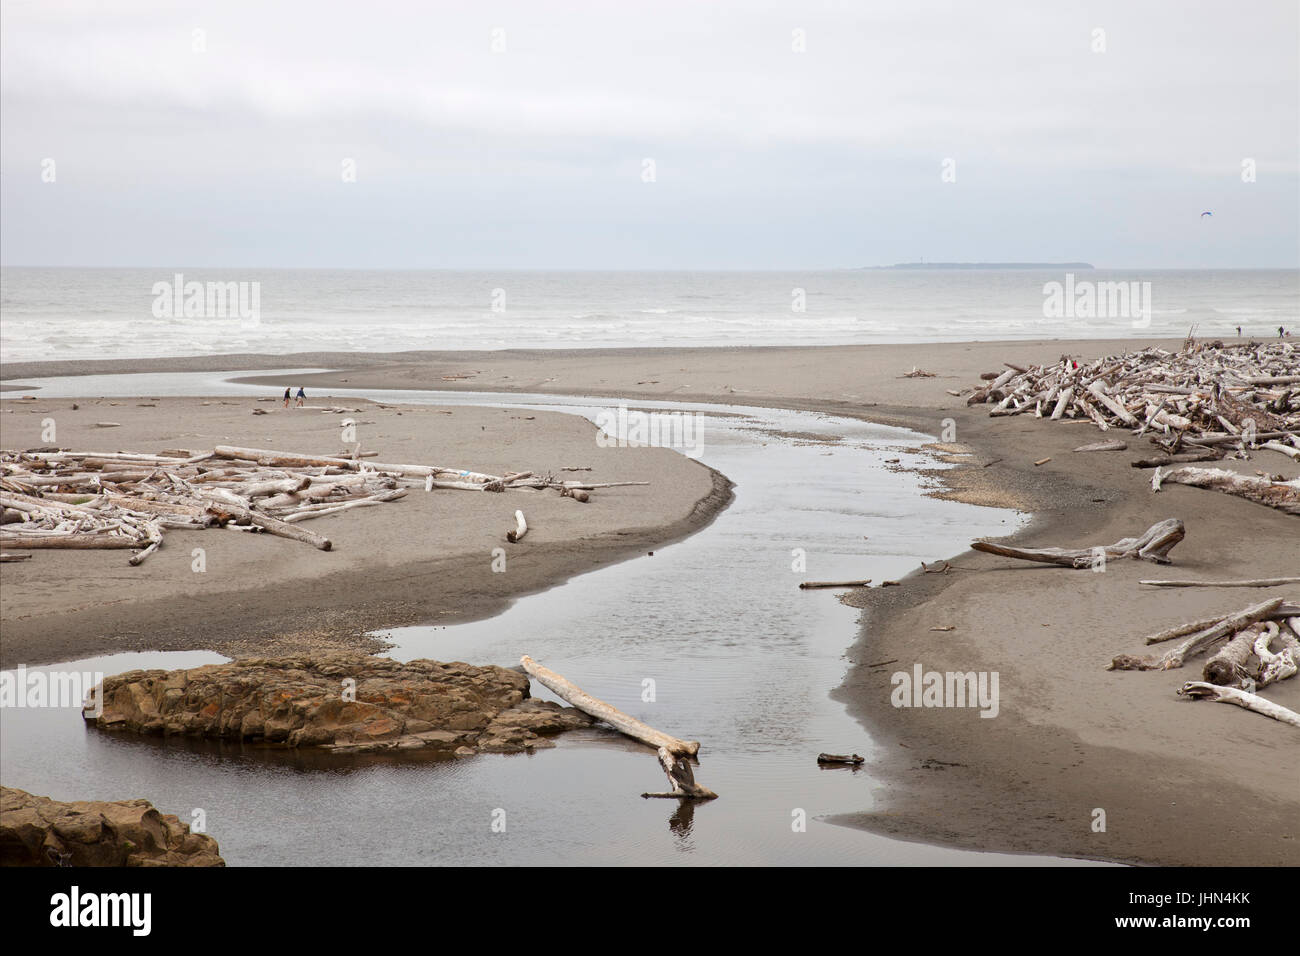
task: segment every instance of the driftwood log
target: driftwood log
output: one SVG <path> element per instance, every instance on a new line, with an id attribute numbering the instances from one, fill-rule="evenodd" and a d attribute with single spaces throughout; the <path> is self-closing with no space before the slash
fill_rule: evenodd
<path id="1" fill-rule="evenodd" d="M 1180 694 L 1196 698 L 1203 698 L 1218 702 L 1232 704 L 1296 727 L 1300 728 L 1300 714 L 1258 695 L 1235 688 L 1200 682 L 1186 682 L 1179 691 Z"/>
<path id="2" fill-rule="evenodd" d="M 1300 577 L 1279 577 L 1228 581 L 1160 580 L 1141 580 L 1139 584 L 1156 587 L 1182 588 L 1195 587 L 1232 588 L 1238 587 L 1264 588 L 1296 583 L 1300 583 Z"/>
<path id="3" fill-rule="evenodd" d="M 1261 663 L 1261 667 L 1256 686 L 1262 687 L 1280 680 L 1295 676 L 1300 667 L 1300 627 L 1300 618 L 1288 621 L 1289 633 L 1284 633 L 1275 622 L 1266 622 L 1264 631 L 1254 645 L 1254 651 Z M 1272 652 L 1271 645 L 1274 639 L 1281 639 L 1282 649 L 1276 654 Z"/>
<path id="4" fill-rule="evenodd" d="M 688 758 L 698 755 L 700 745 L 698 741 L 682 740 L 660 732 L 603 701 L 590 695 L 561 675 L 539 664 L 526 654 L 520 659 L 524 671 L 569 704 L 610 725 L 620 732 L 654 748 L 672 787 L 669 793 L 645 793 L 647 797 L 678 797 L 696 799 L 714 799 L 716 794 L 695 782 Z"/>
<path id="5" fill-rule="evenodd" d="M 817 760 L 819 764 L 837 764 L 858 765 L 864 763 L 864 758 L 856 754 L 847 755 L 824 753 L 819 753 Z"/>
<path id="6" fill-rule="evenodd" d="M 1118 670 L 1165 670 L 1181 667 L 1187 658 L 1197 655 L 1224 638 L 1277 612 L 1283 605 L 1283 598 L 1275 598 L 1226 616 L 1208 627 L 1193 632 L 1180 643 L 1160 657 L 1138 657 L 1131 655 L 1120 655 L 1114 658 L 1107 669 Z"/>
<path id="7" fill-rule="evenodd" d="M 1203 680 L 1213 684 L 1227 686 L 1240 684 L 1243 680 L 1251 678 L 1246 666 L 1254 650 L 1256 640 L 1265 629 L 1256 623 L 1239 631 L 1229 640 L 1206 662 L 1202 674 Z"/>
<path id="8" fill-rule="evenodd" d="M 1224 469 L 1214 469 L 1185 466 L 1163 473 L 1158 468 L 1153 476 L 1152 491 L 1159 491 L 1163 483 L 1172 483 L 1210 489 L 1233 495 L 1280 510 L 1290 515 L 1300 515 L 1300 479 L 1288 481 L 1277 481 L 1267 477 L 1244 475 Z"/>
<path id="9" fill-rule="evenodd" d="M 1131 558 L 1146 560 L 1161 564 L 1171 563 L 1167 553 L 1185 537 L 1185 530 L 1181 520 L 1172 518 L 1156 523 L 1139 537 L 1122 539 L 1114 544 L 1092 548 L 1050 548 L 1032 549 L 1011 547 L 978 540 L 970 545 L 974 550 L 1001 556 L 1080 569 L 1094 567 L 1101 555 L 1108 561 Z"/>
<path id="10" fill-rule="evenodd" d="M 507 532 L 506 537 L 509 542 L 515 543 L 521 540 L 527 532 L 528 528 L 525 518 L 521 510 L 515 510 L 516 527 Z"/>

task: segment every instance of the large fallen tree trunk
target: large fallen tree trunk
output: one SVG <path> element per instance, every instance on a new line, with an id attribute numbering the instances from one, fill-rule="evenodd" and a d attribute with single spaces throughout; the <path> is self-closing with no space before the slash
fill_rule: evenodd
<path id="1" fill-rule="evenodd" d="M 1280 510 L 1287 514 L 1300 515 L 1300 480 L 1284 481 L 1274 481 L 1265 477 L 1241 475 L 1224 469 L 1212 469 L 1187 466 L 1174 469 L 1163 475 L 1158 468 L 1153 477 L 1152 485 L 1153 491 L 1159 491 L 1163 483 L 1172 483 L 1210 489 L 1233 495 Z"/>
<path id="2" fill-rule="evenodd" d="M 1112 560 L 1131 558 L 1147 560 L 1162 564 L 1172 563 L 1167 556 L 1169 551 L 1185 537 L 1185 529 L 1181 520 L 1170 518 L 1155 524 L 1139 537 L 1123 539 L 1111 545 L 1069 549 L 1053 548 L 1031 549 L 1010 547 L 982 541 L 972 542 L 971 549 L 1000 556 L 1063 566 L 1078 569 L 1095 567 L 1101 558 Z"/>
<path id="3" fill-rule="evenodd" d="M 1300 727 L 1300 714 L 1255 694 L 1246 692 L 1239 689 L 1201 682 L 1188 682 L 1179 690 L 1179 694 L 1199 698 L 1205 698 L 1213 701 L 1232 704 L 1296 727 Z"/>

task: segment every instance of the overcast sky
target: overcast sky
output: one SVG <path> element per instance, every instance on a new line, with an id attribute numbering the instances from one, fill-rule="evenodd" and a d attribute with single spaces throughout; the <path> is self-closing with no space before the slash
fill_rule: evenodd
<path id="1" fill-rule="evenodd" d="M 418 268 L 834 268 L 918 260 L 1084 260 L 1111 267 L 1295 267 L 1300 261 L 1300 31 L 1295 0 L 1027 2 L 560 2 L 78 2 L 3 0 L 0 109 L 0 256 L 5 265 L 208 266 Z M 1246 159 L 1254 160 L 1256 182 L 1242 182 Z M 355 182 L 344 181 L 344 160 L 355 162 Z"/>

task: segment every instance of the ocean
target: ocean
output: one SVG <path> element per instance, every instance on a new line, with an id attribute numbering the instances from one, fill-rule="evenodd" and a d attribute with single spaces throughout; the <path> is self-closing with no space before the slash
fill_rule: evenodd
<path id="1" fill-rule="evenodd" d="M 696 346 L 822 345 L 1053 338 L 1183 337 L 1192 327 L 1201 336 L 1276 335 L 1278 327 L 1300 328 L 1300 270 L 985 270 L 875 269 L 798 272 L 524 272 L 307 270 L 166 268 L 90 269 L 8 267 L 0 270 L 0 359 L 6 362 L 252 353 Z"/>

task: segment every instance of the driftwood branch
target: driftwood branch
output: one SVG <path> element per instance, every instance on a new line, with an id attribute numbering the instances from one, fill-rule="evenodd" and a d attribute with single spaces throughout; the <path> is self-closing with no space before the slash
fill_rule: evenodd
<path id="1" fill-rule="evenodd" d="M 1227 581 L 1162 580 L 1140 580 L 1140 584 L 1149 586 L 1175 588 L 1200 587 L 1231 588 L 1240 587 L 1260 588 L 1265 587 L 1272 587 L 1296 583 L 1300 583 L 1300 577 L 1280 577 L 1278 578 L 1268 578 Z"/>
<path id="2" fill-rule="evenodd" d="M 983 541 L 974 542 L 971 546 L 974 550 L 1005 557 L 1063 566 L 1078 569 L 1095 567 L 1100 557 L 1110 560 L 1131 558 L 1147 560 L 1162 564 L 1171 563 L 1167 553 L 1185 537 L 1185 528 L 1179 519 L 1167 519 L 1152 526 L 1142 536 L 1122 539 L 1114 544 L 1092 548 L 1076 548 L 1070 549 L 1052 548 L 1030 549 L 1005 546 Z"/>
<path id="3" fill-rule="evenodd" d="M 1296 727 L 1300 727 L 1300 714 L 1258 695 L 1235 688 L 1200 682 L 1186 682 L 1179 691 L 1180 694 L 1196 698 L 1204 698 L 1217 702 L 1232 704 Z"/>

